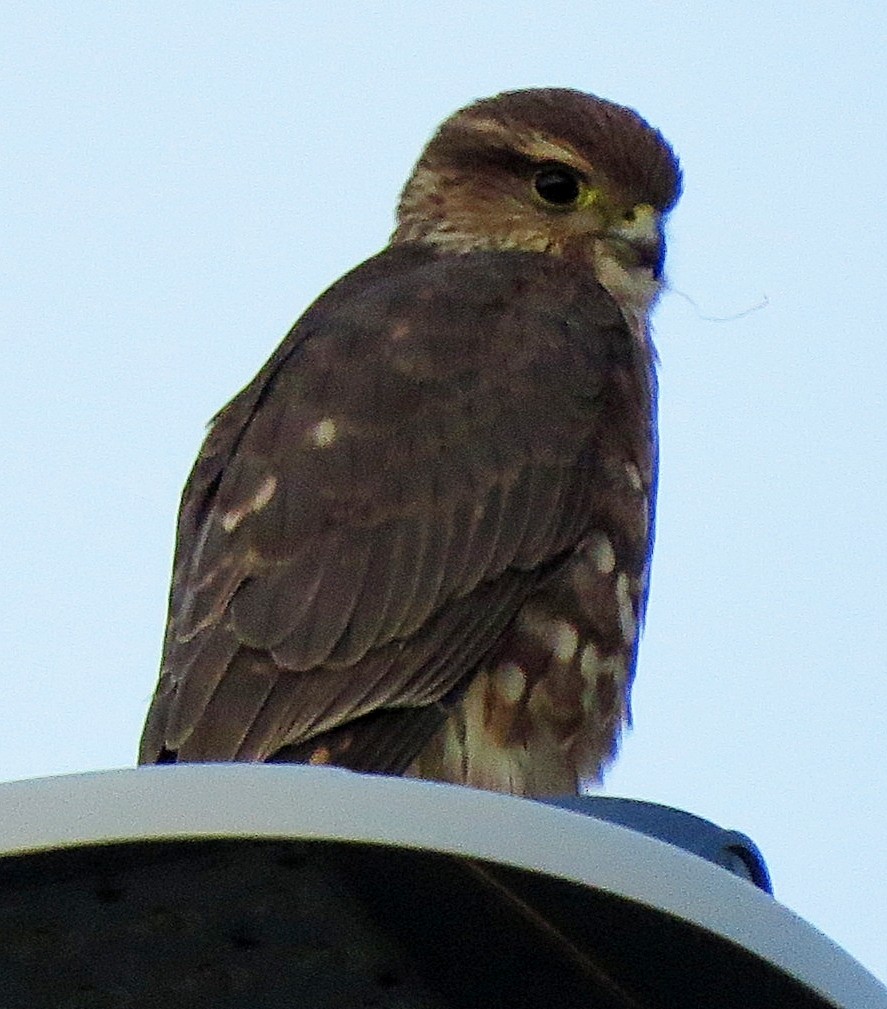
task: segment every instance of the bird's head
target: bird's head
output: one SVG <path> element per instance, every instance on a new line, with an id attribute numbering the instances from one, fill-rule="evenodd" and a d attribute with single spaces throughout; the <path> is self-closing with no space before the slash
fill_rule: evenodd
<path id="1" fill-rule="evenodd" d="M 518 250 L 547 253 L 588 264 L 627 315 L 645 316 L 661 287 L 664 254 L 663 219 L 680 195 L 681 177 L 677 160 L 664 137 L 631 109 L 569 89 L 532 89 L 505 93 L 470 105 L 445 121 L 426 147 L 402 193 L 392 242 L 421 241 L 455 253 L 477 250 Z"/>

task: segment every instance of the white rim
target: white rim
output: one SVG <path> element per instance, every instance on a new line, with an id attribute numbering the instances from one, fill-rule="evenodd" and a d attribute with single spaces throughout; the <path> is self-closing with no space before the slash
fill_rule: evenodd
<path id="1" fill-rule="evenodd" d="M 405 779 L 358 775 L 337 769 L 287 765 L 214 764 L 130 769 L 0 783 L 0 855 L 111 842 L 219 837 L 347 840 L 457 854 L 534 870 L 597 888 L 676 916 L 741 945 L 845 1009 L 887 1009 L 887 989 L 836 944 L 753 885 L 685 851 L 620 826 L 536 802 L 458 787 Z"/>

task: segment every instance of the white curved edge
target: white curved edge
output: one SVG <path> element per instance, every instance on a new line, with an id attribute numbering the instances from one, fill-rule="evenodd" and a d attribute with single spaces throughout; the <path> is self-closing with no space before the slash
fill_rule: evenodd
<path id="1" fill-rule="evenodd" d="M 842 1009 L 887 1009 L 887 989 L 847 953 L 801 918 L 749 883 L 683 850 L 620 826 L 529 800 L 432 782 L 357 774 L 340 769 L 289 765 L 212 764 L 137 768 L 0 783 L 0 856 L 104 843 L 195 838 L 303 839 L 354 841 L 449 853 L 537 871 L 600 889 L 679 917 L 742 946 L 802 982 Z"/>

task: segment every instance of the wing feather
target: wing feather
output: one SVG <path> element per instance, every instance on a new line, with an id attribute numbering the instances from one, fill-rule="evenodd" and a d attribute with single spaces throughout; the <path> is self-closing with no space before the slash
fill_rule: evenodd
<path id="1" fill-rule="evenodd" d="M 505 509 L 506 492 L 502 485 L 495 484 L 489 488 L 479 509 L 478 520 L 473 532 L 471 547 L 460 576 L 459 587 L 463 590 L 474 586 L 488 575 L 493 574 L 490 563 L 496 551 Z"/>
<path id="2" fill-rule="evenodd" d="M 489 562 L 490 571 L 497 574 L 503 571 L 507 566 L 515 563 L 519 546 L 522 541 L 531 518 L 533 483 L 533 475 L 522 470 L 506 485 L 506 499 L 504 500 L 497 544 Z"/>
<path id="3" fill-rule="evenodd" d="M 426 622 L 434 610 L 441 603 L 441 591 L 447 556 L 451 548 L 451 529 L 447 516 L 434 514 L 424 525 L 424 546 L 421 561 L 417 566 L 411 590 L 408 594 L 409 604 L 402 616 L 396 633 L 397 638 L 406 638 L 415 634 Z"/>
<path id="4" fill-rule="evenodd" d="M 140 760 L 158 760 L 169 751 L 183 759 L 269 759 L 285 747 L 302 753 L 311 741 L 382 709 L 434 704 L 462 692 L 478 663 L 500 638 L 529 594 L 593 527 L 594 467 L 587 464 L 602 435 L 601 373 L 633 342 L 614 304 L 586 271 L 546 255 L 488 252 L 449 257 L 414 245 L 389 249 L 341 280 L 308 311 L 252 383 L 217 416 L 183 494 L 161 681 L 146 724 Z M 405 734 L 426 722 L 406 719 Z"/>
<path id="5" fill-rule="evenodd" d="M 265 760 L 285 745 L 309 739 L 346 721 L 360 716 L 380 705 L 368 700 L 376 694 L 384 701 L 390 699 L 394 687 L 379 689 L 385 682 L 400 652 L 400 645 L 392 644 L 376 650 L 360 664 L 360 677 L 352 675 L 353 670 L 332 670 L 324 669 L 301 672 L 282 671 L 276 685 L 252 723 L 236 756 L 237 760 Z"/>
<path id="6" fill-rule="evenodd" d="M 402 583 L 405 573 L 402 569 L 403 542 L 411 531 L 406 524 L 389 520 L 374 530 L 365 574 L 355 606 L 344 632 L 329 657 L 328 664 L 332 667 L 349 667 L 360 661 L 375 643 L 385 643 L 392 638 L 384 634 L 384 617 Z M 283 662 L 286 657 L 281 653 L 278 657 Z"/>
<path id="7" fill-rule="evenodd" d="M 559 511 L 559 506 L 562 502 L 562 493 L 565 476 L 562 470 L 552 466 L 546 466 L 540 470 L 538 477 L 533 483 L 534 496 L 531 510 L 531 516 L 514 559 L 524 568 L 533 568 L 550 556 L 560 552 L 555 535 L 562 517 Z"/>
<path id="8" fill-rule="evenodd" d="M 450 551 L 445 561 L 441 587 L 442 592 L 446 598 L 463 594 L 465 585 L 468 584 L 465 574 L 474 546 L 483 513 L 478 491 L 473 487 L 466 490 L 465 498 L 457 501 L 454 508 L 453 525 L 455 533 Z"/>
<path id="9" fill-rule="evenodd" d="M 340 549 L 330 555 L 329 562 L 323 571 L 320 585 L 312 600 L 310 607 L 297 624 L 297 633 L 291 632 L 281 645 L 290 657 L 288 667 L 303 670 L 311 669 L 327 661 L 344 633 L 359 596 L 365 585 L 365 576 L 371 549 L 370 537 L 366 530 L 360 530 L 357 536 L 345 538 Z"/>
<path id="10" fill-rule="evenodd" d="M 146 723 L 140 749 L 140 762 L 153 762 L 160 758 L 164 750 L 177 751 L 189 736 L 195 724 L 202 716 L 211 697 L 241 644 L 234 635 L 220 628 L 212 632 L 204 633 L 198 640 L 191 643 L 187 651 L 181 648 L 173 650 L 181 665 L 167 663 L 162 667 L 160 681 Z"/>
<path id="11" fill-rule="evenodd" d="M 416 752 L 444 724 L 447 713 L 442 705 L 430 704 L 419 708 L 378 709 L 301 743 L 284 747 L 272 755 L 270 761 L 303 763 L 320 756 L 329 757 L 329 762 L 359 772 L 372 772 L 390 774 L 402 774 L 414 760 Z"/>
<path id="12" fill-rule="evenodd" d="M 400 633 L 418 588 L 425 556 L 431 547 L 431 531 L 427 522 L 412 516 L 404 522 L 404 535 L 399 539 L 397 556 L 393 559 L 396 566 L 395 591 L 389 596 L 384 614 L 380 619 L 377 633 L 379 641 L 387 641 L 397 637 Z"/>
<path id="13" fill-rule="evenodd" d="M 294 628 L 303 628 L 315 603 L 337 566 L 337 559 L 343 546 L 341 533 L 324 536 L 306 544 L 297 557 L 282 565 L 244 580 L 233 597 L 229 609 L 234 631 L 245 645 L 259 649 L 274 649 L 291 637 Z M 311 662 L 306 666 L 304 656 L 293 654 L 288 663 L 291 668 L 310 668 Z"/>
<path id="14" fill-rule="evenodd" d="M 240 746 L 245 735 L 277 683 L 281 673 L 266 654 L 250 649 L 241 649 L 227 667 L 224 674 L 206 705 L 201 719 L 189 734 L 179 753 L 180 758 L 190 761 L 208 761 L 232 758 Z M 238 718 L 230 718 L 230 712 L 237 712 Z"/>

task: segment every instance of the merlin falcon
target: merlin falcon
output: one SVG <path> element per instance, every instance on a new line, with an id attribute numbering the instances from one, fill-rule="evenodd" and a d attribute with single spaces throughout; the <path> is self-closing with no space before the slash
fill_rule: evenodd
<path id="1" fill-rule="evenodd" d="M 337 281 L 306 311 L 249 385 L 215 417 L 183 492 L 160 677 L 142 736 L 139 762 L 253 761 L 331 764 L 359 771 L 416 776 L 527 796 L 576 792 L 612 759 L 626 721 L 647 594 L 657 476 L 656 375 L 648 316 L 663 284 L 664 220 L 680 193 L 680 168 L 664 137 L 628 108 L 570 89 L 530 89 L 478 101 L 448 118 L 428 143 L 401 195 L 393 238 L 384 250 Z"/>

